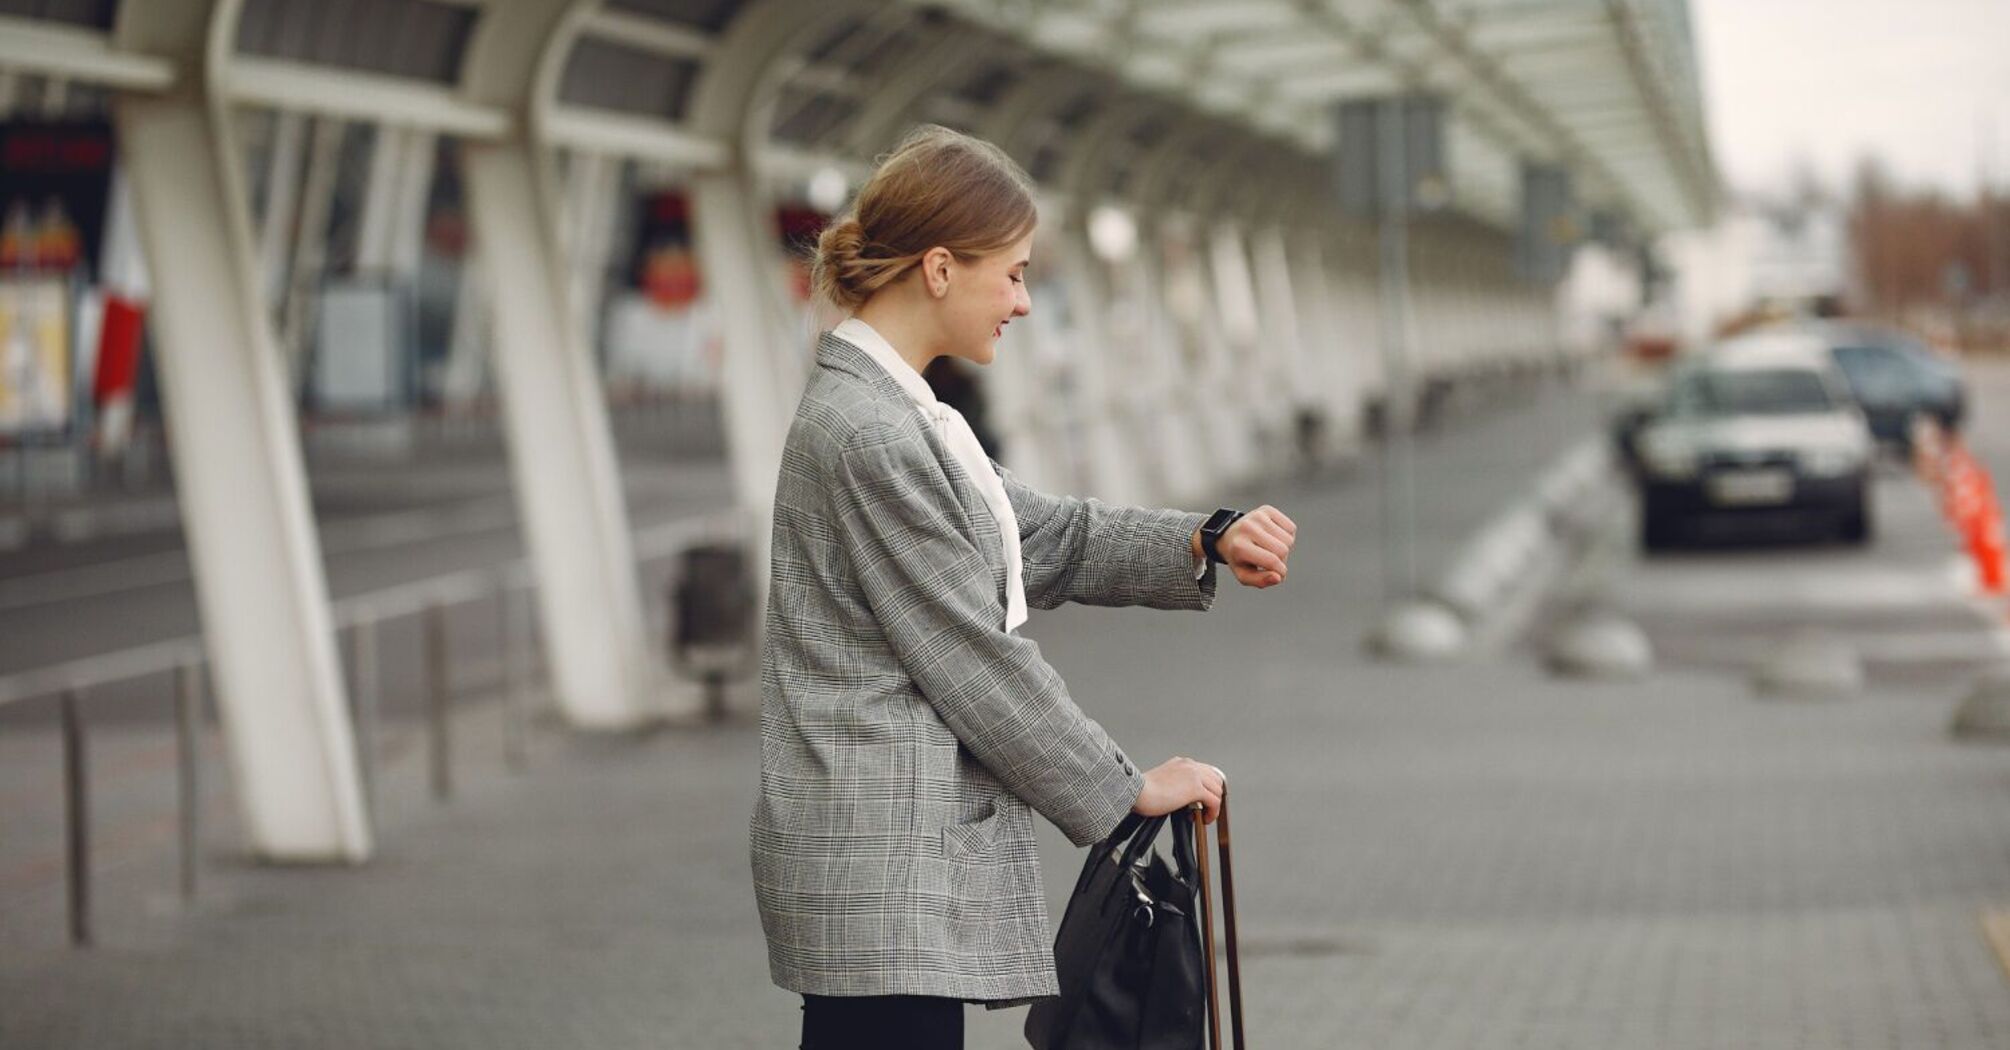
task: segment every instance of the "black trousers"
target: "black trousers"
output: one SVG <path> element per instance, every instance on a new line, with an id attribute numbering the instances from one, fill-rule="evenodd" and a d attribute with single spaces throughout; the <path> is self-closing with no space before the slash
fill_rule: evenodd
<path id="1" fill-rule="evenodd" d="M 829 997 L 805 994 L 804 999 L 801 1050 L 962 1050 L 964 1043 L 964 1002 L 956 999 L 928 996 L 885 996 Z"/>

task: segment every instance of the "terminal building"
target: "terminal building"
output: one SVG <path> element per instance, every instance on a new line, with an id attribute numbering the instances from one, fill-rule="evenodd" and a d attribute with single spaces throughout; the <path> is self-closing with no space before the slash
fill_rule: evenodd
<path id="1" fill-rule="evenodd" d="M 1036 179 L 1042 196 L 1028 323 L 1014 326 L 980 381 L 1002 461 L 1034 486 L 1129 503 L 1197 506 L 1228 487 L 1357 455 L 1380 434 L 1406 429 L 1433 392 L 1570 363 L 1604 344 L 1565 315 L 1589 266 L 1611 312 L 1651 293 L 1655 238 L 1711 222 L 1718 198 L 1684 0 L 0 0 L 0 126 L 5 204 L 0 432 L 21 488 L 170 466 L 247 843 L 269 860 L 361 862 L 373 851 L 351 706 L 306 473 L 313 442 L 375 443 L 399 455 L 426 419 L 491 418 L 505 448 L 554 703 L 574 727 L 611 730 L 698 709 L 698 691 L 668 674 L 650 620 L 620 478 L 620 418 L 640 405 L 706 421 L 688 439 L 722 457 L 756 580 L 782 438 L 811 363 L 812 336 L 838 319 L 809 301 L 805 249 L 887 149 L 916 123 L 941 123 L 997 142 Z"/>

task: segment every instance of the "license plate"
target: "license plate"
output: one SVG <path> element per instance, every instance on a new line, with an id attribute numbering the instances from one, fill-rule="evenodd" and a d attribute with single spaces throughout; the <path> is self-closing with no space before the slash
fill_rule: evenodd
<path id="1" fill-rule="evenodd" d="M 1713 501 L 1721 505 L 1763 505 L 1784 503 L 1792 497 L 1793 479 L 1790 473 L 1784 470 L 1747 470 L 1715 474 L 1709 480 L 1709 492 Z"/>

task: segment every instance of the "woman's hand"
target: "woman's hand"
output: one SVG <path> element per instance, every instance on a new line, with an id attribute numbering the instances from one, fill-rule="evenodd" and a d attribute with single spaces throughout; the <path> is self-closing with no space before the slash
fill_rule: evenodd
<path id="1" fill-rule="evenodd" d="M 1296 527 L 1294 522 L 1272 506 L 1264 505 L 1240 518 L 1225 532 L 1217 543 L 1217 551 L 1239 581 L 1246 586 L 1262 589 L 1282 583 L 1288 571 L 1287 560 L 1295 541 Z"/>
<path id="2" fill-rule="evenodd" d="M 1175 757 L 1144 773 L 1144 785 L 1132 811 L 1147 817 L 1168 814 L 1197 802 L 1204 805 L 1204 821 L 1211 824 L 1218 814 L 1225 788 L 1225 775 L 1218 767 L 1183 757 Z"/>

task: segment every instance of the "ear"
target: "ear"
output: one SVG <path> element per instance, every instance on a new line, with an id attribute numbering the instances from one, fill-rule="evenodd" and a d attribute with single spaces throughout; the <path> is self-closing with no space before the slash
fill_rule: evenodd
<path id="1" fill-rule="evenodd" d="M 951 271 L 955 260 L 952 252 L 945 248 L 939 246 L 930 249 L 923 255 L 920 266 L 923 275 L 925 287 L 930 297 L 938 299 L 943 298 L 948 293 Z"/>

